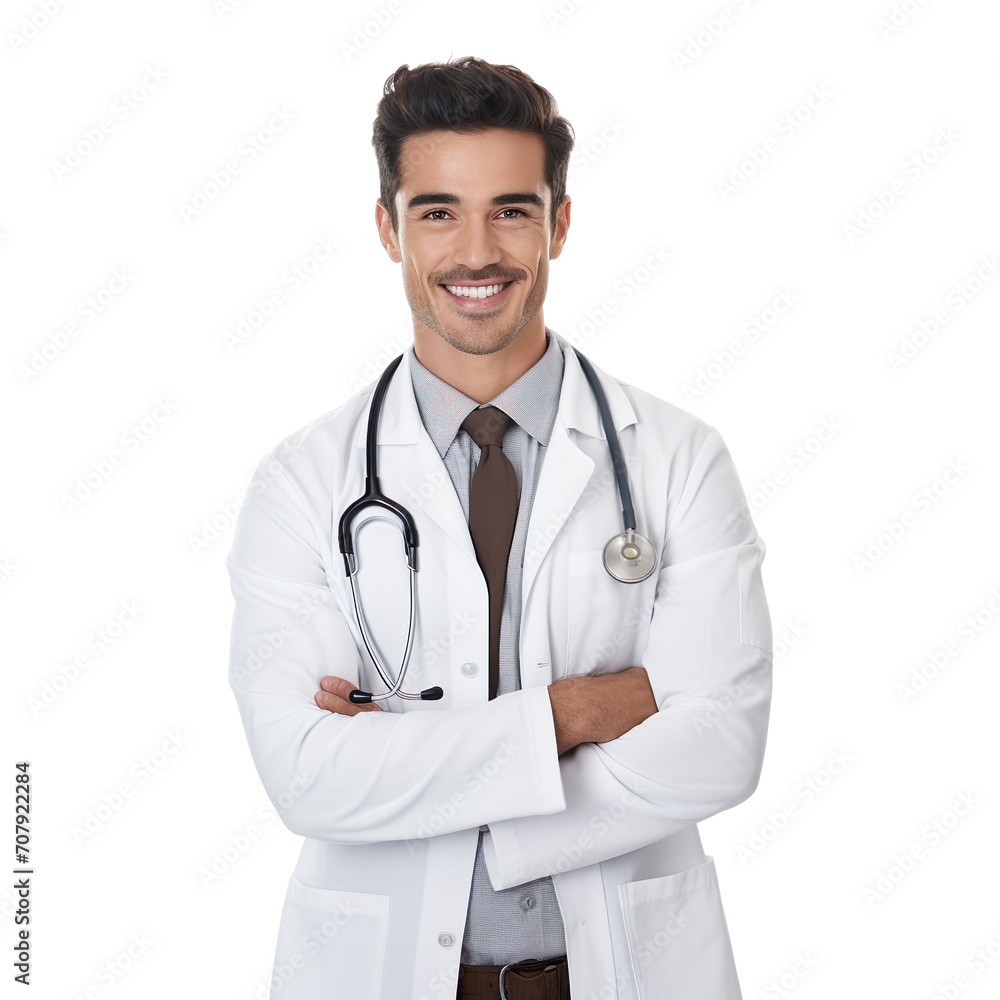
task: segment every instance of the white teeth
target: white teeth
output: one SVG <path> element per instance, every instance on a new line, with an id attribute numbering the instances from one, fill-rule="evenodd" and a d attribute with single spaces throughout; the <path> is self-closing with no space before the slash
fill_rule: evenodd
<path id="1" fill-rule="evenodd" d="M 510 282 L 486 286 L 471 286 L 449 285 L 444 286 L 453 294 L 466 297 L 485 298 L 502 291 Z"/>

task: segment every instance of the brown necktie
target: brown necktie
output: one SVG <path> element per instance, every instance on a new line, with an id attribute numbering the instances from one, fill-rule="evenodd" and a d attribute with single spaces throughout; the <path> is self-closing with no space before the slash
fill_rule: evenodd
<path id="1" fill-rule="evenodd" d="M 502 450 L 504 432 L 511 422 L 511 417 L 495 406 L 490 405 L 473 409 L 461 425 L 481 449 L 479 462 L 470 481 L 469 498 L 469 526 L 478 561 L 487 581 L 489 598 L 489 699 L 496 698 L 499 680 L 499 653 L 501 621 L 508 561 L 518 511 L 519 493 L 514 468 Z"/>

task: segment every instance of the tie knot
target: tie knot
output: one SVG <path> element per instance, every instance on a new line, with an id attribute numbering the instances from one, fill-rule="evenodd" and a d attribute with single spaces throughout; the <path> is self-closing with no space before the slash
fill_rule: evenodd
<path id="1" fill-rule="evenodd" d="M 502 410 L 492 405 L 478 407 L 470 412 L 461 425 L 481 449 L 489 445 L 502 446 L 503 437 L 506 430 L 512 421 L 511 417 Z"/>

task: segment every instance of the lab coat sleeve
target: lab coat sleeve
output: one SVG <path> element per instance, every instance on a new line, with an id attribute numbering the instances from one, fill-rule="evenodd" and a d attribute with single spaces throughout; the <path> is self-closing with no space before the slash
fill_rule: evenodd
<path id="1" fill-rule="evenodd" d="M 734 464 L 718 431 L 711 426 L 693 462 L 666 532 L 647 642 L 642 658 L 659 711 L 614 741 L 581 744 L 559 758 L 567 808 L 553 816 L 528 816 L 493 822 L 484 838 L 484 857 L 494 890 L 504 889 L 546 875 L 600 862 L 651 844 L 745 800 L 757 787 L 763 760 L 771 699 L 772 632 L 760 571 L 766 548 L 756 531 Z"/>
<path id="2" fill-rule="evenodd" d="M 323 675 L 337 675 L 358 684 L 360 654 L 327 579 L 323 551 L 300 490 L 279 463 L 267 457 L 257 468 L 240 511 L 227 564 L 234 598 L 229 675 L 255 766 L 271 802 L 292 833 L 343 845 L 428 837 L 476 827 L 492 819 L 555 812 L 565 808 L 551 707 L 546 688 L 525 689 L 473 707 L 427 708 L 405 712 L 365 711 L 349 717 L 322 709 L 313 701 Z"/>

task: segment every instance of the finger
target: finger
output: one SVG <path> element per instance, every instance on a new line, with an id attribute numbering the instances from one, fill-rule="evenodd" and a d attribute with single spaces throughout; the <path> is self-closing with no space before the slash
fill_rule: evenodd
<path id="1" fill-rule="evenodd" d="M 353 705 L 355 704 L 349 701 L 350 694 L 357 689 L 357 685 L 343 678 L 332 675 L 322 677 L 320 683 L 323 690 Z M 353 706 L 370 710 L 374 709 L 381 710 L 381 705 L 375 702 L 371 702 Z"/>
<path id="2" fill-rule="evenodd" d="M 347 700 L 351 692 L 358 688 L 355 684 L 343 678 L 337 676 L 329 675 L 321 678 L 320 685 L 321 689 L 334 695 L 342 699 Z"/>
<path id="3" fill-rule="evenodd" d="M 314 693 L 314 700 L 318 707 L 337 714 L 354 715 L 356 706 L 326 691 L 322 690 Z"/>
<path id="4" fill-rule="evenodd" d="M 369 703 L 355 704 L 327 691 L 321 690 L 314 695 L 314 700 L 319 707 L 338 714 L 352 716 L 364 711 L 381 710 L 380 706 L 375 703 Z"/>

